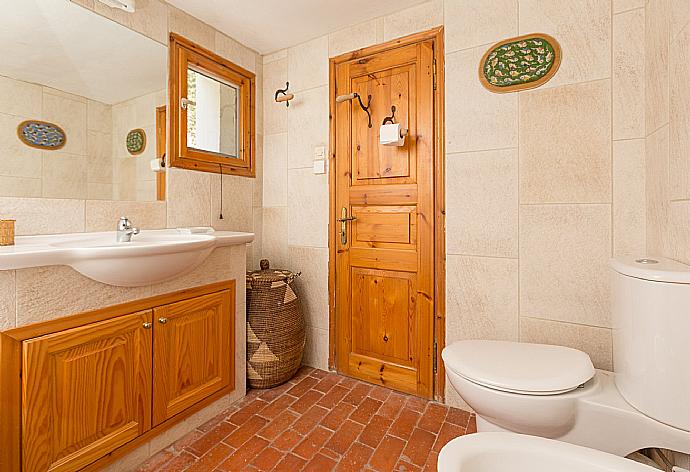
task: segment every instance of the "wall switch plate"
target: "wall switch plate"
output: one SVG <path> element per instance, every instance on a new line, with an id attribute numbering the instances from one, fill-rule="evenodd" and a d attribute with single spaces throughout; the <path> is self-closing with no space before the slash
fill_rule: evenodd
<path id="1" fill-rule="evenodd" d="M 313 173 L 316 174 L 325 174 L 326 172 L 326 167 L 325 162 L 327 162 L 323 159 L 313 160 Z"/>
<path id="2" fill-rule="evenodd" d="M 325 146 L 316 146 L 314 149 L 314 159 L 317 160 L 324 160 L 326 156 L 326 151 Z"/>

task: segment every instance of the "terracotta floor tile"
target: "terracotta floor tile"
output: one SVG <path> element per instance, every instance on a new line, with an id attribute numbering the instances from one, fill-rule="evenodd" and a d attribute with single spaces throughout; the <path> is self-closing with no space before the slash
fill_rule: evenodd
<path id="1" fill-rule="evenodd" d="M 427 461 L 429 455 L 436 440 L 436 435 L 434 434 L 419 428 L 415 428 L 410 437 L 402 454 L 404 459 L 419 467 L 423 467 Z"/>
<path id="2" fill-rule="evenodd" d="M 369 463 L 372 468 L 380 472 L 392 471 L 395 466 L 396 465 L 405 445 L 405 441 L 401 439 L 391 436 L 386 436 L 376 450 L 373 455 Z"/>
<path id="3" fill-rule="evenodd" d="M 350 420 L 346 420 L 333 435 L 326 445 L 326 447 L 340 454 L 344 454 L 361 433 L 363 429 L 363 426 Z"/>
<path id="4" fill-rule="evenodd" d="M 417 426 L 425 430 L 436 434 L 440 429 L 448 412 L 448 407 L 434 402 L 429 402 L 420 419 Z"/>
<path id="5" fill-rule="evenodd" d="M 311 460 L 331 437 L 333 433 L 327 429 L 320 426 L 318 426 L 310 433 L 293 449 L 292 453 L 307 460 Z"/>
<path id="6" fill-rule="evenodd" d="M 376 448 L 387 432 L 392 422 L 392 421 L 379 415 L 375 415 L 368 423 L 365 427 L 359 438 L 359 441 L 373 448 Z"/>
<path id="7" fill-rule="evenodd" d="M 410 436 L 420 417 L 420 413 L 404 407 L 400 414 L 390 427 L 389 434 L 407 440 Z"/>
<path id="8" fill-rule="evenodd" d="M 273 389 L 249 390 L 246 396 L 141 465 L 137 472 L 202 472 L 216 470 L 223 472 L 259 472 L 268 470 L 294 472 L 309 470 L 324 472 L 331 470 L 345 471 L 408 472 L 436 471 L 438 452 L 449 440 L 476 429 L 476 417 L 466 412 L 335 374 L 303 367 L 292 380 Z"/>
<path id="9" fill-rule="evenodd" d="M 470 419 L 466 430 L 466 434 L 470 434 L 478 432 L 477 431 L 476 416 L 472 415 Z"/>

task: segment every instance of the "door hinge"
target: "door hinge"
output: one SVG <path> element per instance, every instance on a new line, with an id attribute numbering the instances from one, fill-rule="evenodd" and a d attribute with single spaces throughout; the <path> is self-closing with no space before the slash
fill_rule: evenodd
<path id="1" fill-rule="evenodd" d="M 435 58 L 433 60 L 433 90 L 437 90 L 437 62 Z"/>
<path id="2" fill-rule="evenodd" d="M 436 374 L 437 372 L 438 363 L 437 356 L 437 343 L 438 342 L 434 341 L 433 346 L 433 373 Z"/>

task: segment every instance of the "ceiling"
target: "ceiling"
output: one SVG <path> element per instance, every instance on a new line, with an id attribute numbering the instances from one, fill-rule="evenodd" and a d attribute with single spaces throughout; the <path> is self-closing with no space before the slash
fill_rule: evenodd
<path id="1" fill-rule="evenodd" d="M 167 0 L 173 5 L 196 17 L 260 53 L 265 54 L 294 45 L 361 22 L 389 14 L 429 0 L 281 0 Z"/>
<path id="2" fill-rule="evenodd" d="M 166 88 L 167 48 L 163 45 L 79 6 L 71 2 L 54 0 L 0 1 L 0 14 L 3 26 L 0 30 L 0 75 L 50 87 L 108 104 L 117 103 Z"/>

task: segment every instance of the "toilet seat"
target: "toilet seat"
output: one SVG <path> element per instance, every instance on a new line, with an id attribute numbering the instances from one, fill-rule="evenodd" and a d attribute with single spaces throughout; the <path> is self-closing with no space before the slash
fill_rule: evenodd
<path id="1" fill-rule="evenodd" d="M 587 354 L 578 350 L 561 346 L 500 341 L 477 340 L 458 341 L 444 349 L 442 355 L 446 368 L 469 381 L 494 390 L 525 395 L 556 395 L 572 391 L 592 378 L 595 373 L 591 360 Z"/>

